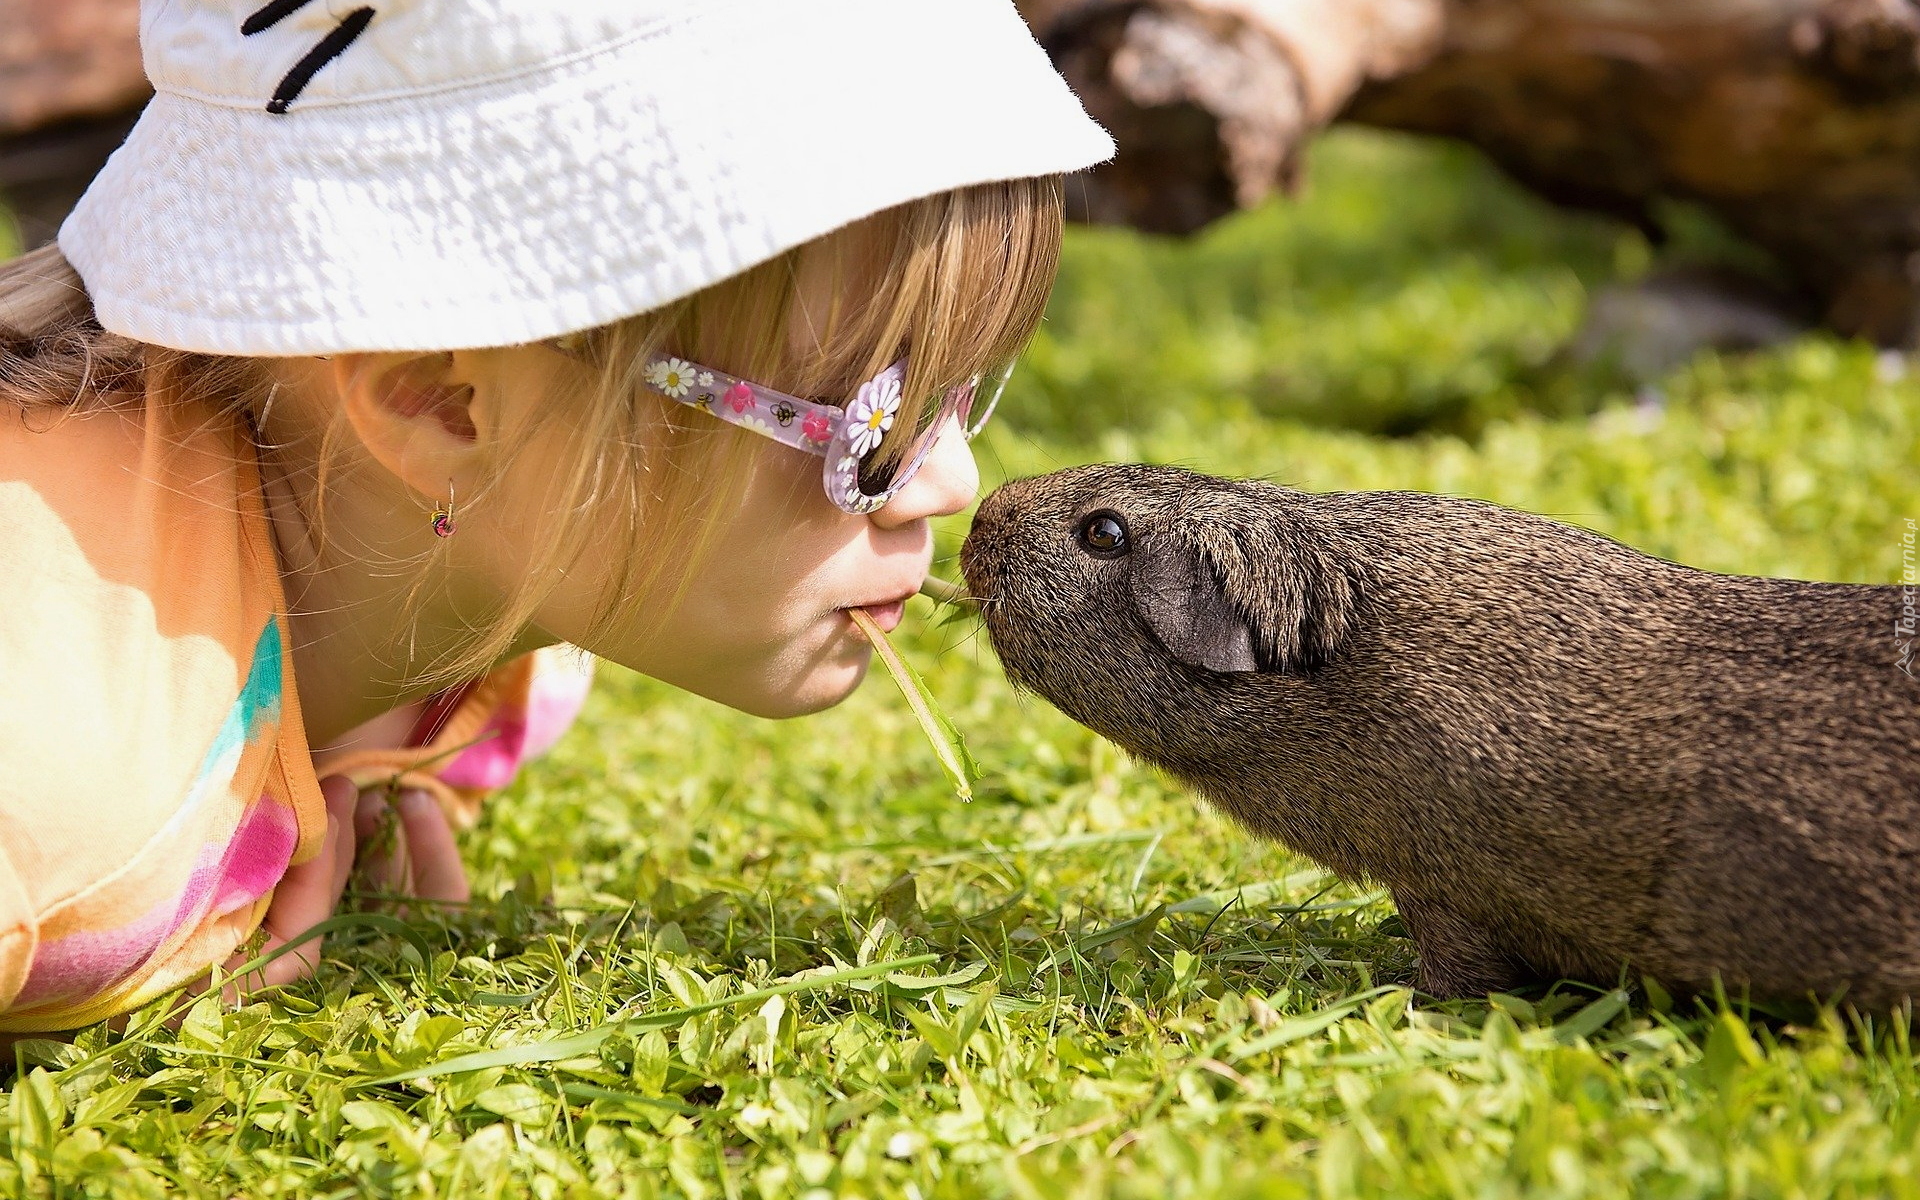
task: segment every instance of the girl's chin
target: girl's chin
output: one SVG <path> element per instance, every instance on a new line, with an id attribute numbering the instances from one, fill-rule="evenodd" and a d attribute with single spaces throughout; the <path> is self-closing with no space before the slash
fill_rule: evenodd
<path id="1" fill-rule="evenodd" d="M 831 678 L 820 680 L 818 688 L 806 700 L 805 712 L 817 712 L 836 706 L 851 697 L 866 677 L 868 656 L 863 656 L 863 661 L 849 669 L 833 672 Z"/>
<path id="2" fill-rule="evenodd" d="M 859 663 L 824 665 L 777 693 L 756 697 L 754 703 L 733 705 L 753 715 L 771 719 L 784 719 L 809 715 L 834 707 L 849 698 L 860 685 L 866 675 L 868 656 L 863 654 Z"/>

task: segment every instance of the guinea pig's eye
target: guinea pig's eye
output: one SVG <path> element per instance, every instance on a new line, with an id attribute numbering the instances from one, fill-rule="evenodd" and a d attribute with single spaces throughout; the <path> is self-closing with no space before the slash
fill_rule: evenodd
<path id="1" fill-rule="evenodd" d="M 1119 514 L 1104 509 L 1089 515 L 1082 520 L 1076 532 L 1076 538 L 1084 550 L 1095 557 L 1112 559 L 1127 554 L 1130 549 L 1127 528 Z"/>

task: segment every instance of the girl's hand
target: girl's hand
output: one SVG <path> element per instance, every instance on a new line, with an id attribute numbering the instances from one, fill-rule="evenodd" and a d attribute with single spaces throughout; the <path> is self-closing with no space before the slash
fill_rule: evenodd
<path id="1" fill-rule="evenodd" d="M 258 955 L 272 952 L 331 915 L 338 906 L 354 863 L 356 844 L 354 815 L 359 793 L 354 784 L 343 776 L 330 776 L 319 781 L 325 803 L 327 828 L 319 855 L 288 870 L 276 887 L 262 926 L 266 940 L 256 949 L 244 946 L 229 959 L 225 967 L 232 971 Z M 300 945 L 251 974 L 230 984 L 226 990 L 228 1000 L 236 1000 L 239 993 L 288 983 L 310 975 L 319 960 L 322 939 L 315 938 Z"/>
<path id="2" fill-rule="evenodd" d="M 459 904 L 471 895 L 452 829 L 438 803 L 428 793 L 415 789 L 401 790 L 390 805 L 383 789 L 369 789 L 359 792 L 352 825 L 359 852 L 359 874 L 370 891 Z"/>
<path id="3" fill-rule="evenodd" d="M 425 791 L 403 790 L 390 807 L 384 789 L 359 790 L 347 777 L 336 775 L 319 780 L 327 815 L 327 832 L 318 856 L 287 871 L 276 888 L 262 927 L 267 937 L 259 949 L 238 951 L 226 964 L 229 970 L 285 944 L 335 913 L 357 863 L 371 889 L 439 901 L 464 902 L 471 895 L 452 831 L 437 803 Z M 309 976 L 319 962 L 323 938 L 304 942 L 237 983 L 246 991 L 289 983 Z"/>

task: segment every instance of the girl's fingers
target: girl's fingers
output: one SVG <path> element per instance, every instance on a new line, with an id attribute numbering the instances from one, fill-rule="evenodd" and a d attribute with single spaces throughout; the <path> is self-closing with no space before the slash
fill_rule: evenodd
<path id="1" fill-rule="evenodd" d="M 360 858 L 357 869 L 365 887 L 373 892 L 438 901 L 463 902 L 471 895 L 454 834 L 439 804 L 423 789 L 405 789 L 388 800 L 391 793 L 370 789 L 362 794 L 355 814 Z"/>
<path id="2" fill-rule="evenodd" d="M 357 842 L 353 819 L 357 809 L 358 787 L 345 776 L 330 776 L 320 782 L 322 794 L 327 804 L 330 833 L 334 835 L 334 855 L 330 858 L 324 907 L 313 920 L 323 920 L 333 914 L 344 894 L 356 855 Z"/>
<path id="3" fill-rule="evenodd" d="M 363 850 L 374 843 L 383 816 L 387 810 L 387 805 L 379 789 L 369 788 L 359 793 L 355 811 L 354 825 L 357 844 Z"/>
<path id="4" fill-rule="evenodd" d="M 409 893 L 422 899 L 462 903 L 469 899 L 470 891 L 453 832 L 440 805 L 427 793 L 418 789 L 401 792 L 396 806 L 404 835 L 405 855 L 411 874 Z"/>
<path id="5" fill-rule="evenodd" d="M 388 801 L 388 794 L 384 788 L 369 788 L 361 793 L 356 809 L 355 821 L 358 855 L 356 867 L 364 889 L 379 893 L 406 893 L 409 889 L 405 839 L 399 824 L 398 815 Z"/>
<path id="6" fill-rule="evenodd" d="M 263 926 L 267 936 L 260 954 L 271 952 L 333 914 L 338 905 L 354 861 L 357 788 L 344 777 L 332 776 L 319 781 L 327 812 L 327 830 L 321 852 L 312 860 L 289 869 L 276 887 Z M 311 974 L 320 957 L 322 938 L 305 942 L 262 968 L 254 978 L 243 982 L 255 987 L 285 984 Z"/>

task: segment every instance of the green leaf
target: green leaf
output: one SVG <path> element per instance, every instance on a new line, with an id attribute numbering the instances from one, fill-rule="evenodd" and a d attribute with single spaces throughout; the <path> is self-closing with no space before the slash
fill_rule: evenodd
<path id="1" fill-rule="evenodd" d="M 1738 1075 L 1765 1062 L 1764 1055 L 1755 1041 L 1745 1021 L 1732 1011 L 1722 1011 L 1712 1020 L 1702 1058 L 1702 1066 L 1706 1075 L 1716 1089 L 1725 1089 Z"/>
<path id="2" fill-rule="evenodd" d="M 1070 946 L 1055 951 L 1038 965 L 1035 973 L 1052 969 L 1057 965 L 1071 961 L 1077 955 L 1085 955 L 1101 947 L 1123 939 L 1145 940 L 1170 909 L 1163 903 L 1144 913 L 1127 919 L 1075 940 Z"/>
<path id="3" fill-rule="evenodd" d="M 932 976 L 911 975 L 904 972 L 895 972 L 886 976 L 886 984 L 910 992 L 922 992 L 944 987 L 957 987 L 971 982 L 987 970 L 987 963 L 976 962 L 949 973 Z"/>
<path id="4" fill-rule="evenodd" d="M 1615 990 L 1606 993 L 1566 1021 L 1554 1026 L 1554 1038 L 1562 1044 L 1570 1044 L 1578 1040 L 1590 1037 L 1606 1026 L 1628 1007 L 1629 997 L 1625 991 Z"/>
<path id="5" fill-rule="evenodd" d="M 1648 1007 L 1655 1013 L 1666 1014 L 1673 1011 L 1674 1005 L 1672 995 L 1653 976 L 1643 976 L 1641 982 L 1647 998 Z"/>
<path id="6" fill-rule="evenodd" d="M 1310 885 L 1323 884 L 1331 878 L 1330 873 L 1316 867 L 1292 873 L 1281 879 L 1244 884 L 1201 894 L 1169 905 L 1166 911 L 1179 914 L 1205 913 L 1210 915 L 1235 902 L 1245 909 L 1251 909 L 1298 893 Z"/>
<path id="7" fill-rule="evenodd" d="M 35 1163 L 45 1169 L 65 1122 L 66 1107 L 52 1076 L 44 1069 L 37 1067 L 16 1082 L 12 1091 L 13 1139 L 13 1156 L 24 1164 Z"/>
<path id="8" fill-rule="evenodd" d="M 473 1004 L 494 1007 L 524 1007 L 533 1003 L 546 994 L 547 988 L 532 992 L 508 994 L 486 991 L 475 991 L 471 998 Z"/>
<path id="9" fill-rule="evenodd" d="M 623 1105 L 635 1105 L 687 1115 L 699 1114 L 700 1109 L 672 1099 L 621 1091 L 573 1082 L 567 1082 L 560 1085 L 561 1092 L 570 1099 L 581 1102 L 599 1101 Z"/>
<path id="10" fill-rule="evenodd" d="M 953 783 L 956 792 L 964 802 L 972 799 L 972 783 L 980 777 L 979 769 L 958 730 L 940 708 L 923 680 L 908 662 L 891 645 L 884 634 L 864 610 L 853 608 L 847 611 L 857 627 L 873 646 L 878 657 L 892 676 L 926 735 L 938 759 Z"/>
<path id="11" fill-rule="evenodd" d="M 87 1096 L 76 1105 L 73 1124 L 77 1127 L 106 1126 L 129 1107 L 146 1085 L 144 1081 L 138 1079 L 105 1087 Z"/>
<path id="12" fill-rule="evenodd" d="M 553 1114 L 553 1101 L 549 1095 L 527 1084 L 502 1084 L 487 1089 L 474 1098 L 476 1106 L 500 1116 L 518 1125 L 543 1126 L 551 1121 Z"/>
<path id="13" fill-rule="evenodd" d="M 996 992 L 995 988 L 990 984 L 982 987 L 956 1018 L 953 1033 L 958 1048 L 964 1049 L 987 1015 Z"/>
<path id="14" fill-rule="evenodd" d="M 225 1007 L 217 993 L 209 991 L 193 1004 L 179 1030 L 180 1043 L 187 1047 L 218 1050 L 224 1046 L 227 1037 L 224 1023 Z"/>
<path id="15" fill-rule="evenodd" d="M 897 877 L 883 889 L 874 904 L 874 910 L 892 922 L 895 926 L 903 928 L 918 918 L 920 911 L 917 896 L 917 887 L 914 873 L 906 872 Z"/>
<path id="16" fill-rule="evenodd" d="M 340 1109 L 340 1118 L 354 1128 L 365 1131 L 410 1131 L 414 1124 L 402 1111 L 387 1103 L 371 1100 L 357 1100 L 344 1103 Z"/>

